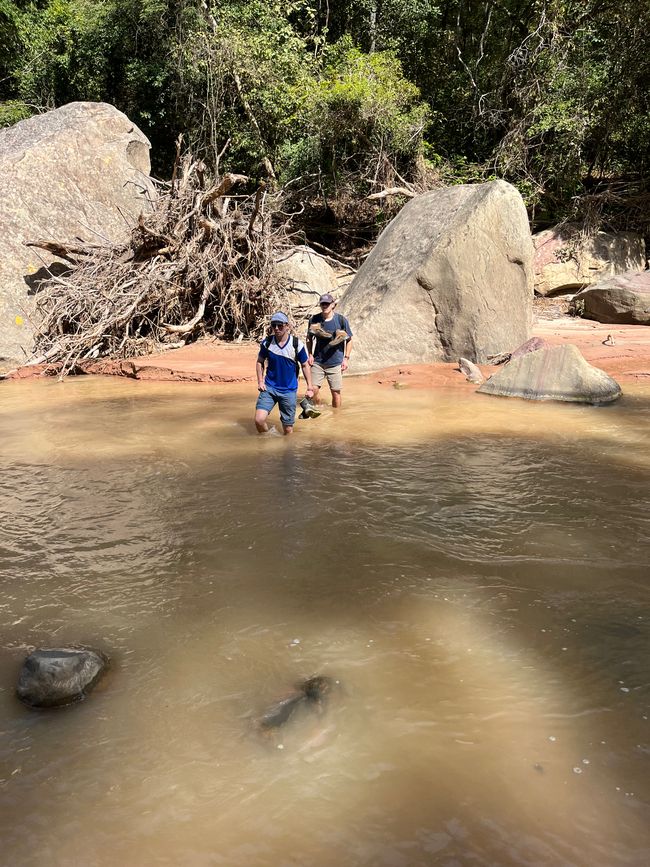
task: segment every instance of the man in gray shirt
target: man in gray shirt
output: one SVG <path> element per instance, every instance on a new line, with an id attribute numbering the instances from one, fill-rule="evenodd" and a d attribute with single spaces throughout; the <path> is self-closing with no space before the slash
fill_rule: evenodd
<path id="1" fill-rule="evenodd" d="M 348 320 L 342 314 L 335 312 L 336 302 L 333 296 L 328 293 L 321 296 L 319 300 L 321 312 L 310 318 L 306 343 L 311 370 L 315 404 L 319 402 L 319 390 L 326 378 L 332 395 L 332 407 L 339 408 L 341 404 L 342 373 L 347 369 L 352 346 L 352 333 Z"/>

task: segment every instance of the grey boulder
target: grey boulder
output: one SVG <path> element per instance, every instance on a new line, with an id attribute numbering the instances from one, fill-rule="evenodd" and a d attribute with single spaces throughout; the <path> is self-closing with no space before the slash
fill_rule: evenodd
<path id="1" fill-rule="evenodd" d="M 484 379 L 483 375 L 477 365 L 466 359 L 460 358 L 458 363 L 459 369 L 465 376 L 467 381 L 474 383 L 482 383 Z"/>
<path id="2" fill-rule="evenodd" d="M 319 296 L 329 293 L 337 298 L 337 280 L 335 272 L 325 259 L 308 246 L 296 246 L 285 252 L 276 262 L 276 270 L 288 291 L 288 298 L 294 320 L 298 321 L 319 311 Z"/>
<path id="3" fill-rule="evenodd" d="M 108 665 L 108 660 L 101 652 L 85 648 L 57 648 L 55 649 L 38 649 L 27 656 L 20 673 L 17 688 L 18 699 L 31 707 L 42 708 L 64 706 L 84 699 L 101 677 Z"/>
<path id="4" fill-rule="evenodd" d="M 580 224 L 566 223 L 533 235 L 534 248 L 535 293 L 544 296 L 575 291 L 594 284 L 611 276 L 631 270 L 643 268 L 645 263 L 645 243 L 641 236 L 632 232 L 611 233 L 599 231 L 592 235 L 586 234 Z"/>
<path id="5" fill-rule="evenodd" d="M 603 281 L 578 293 L 573 300 L 574 304 L 582 304 L 584 317 L 604 323 L 650 325 L 650 271 L 624 273 Z"/>
<path id="6" fill-rule="evenodd" d="M 345 309 L 355 337 L 350 372 L 366 372 L 398 364 L 452 361 L 462 357 L 476 363 L 488 362 L 488 356 L 512 350 L 530 337 L 533 292 L 532 273 L 533 248 L 525 206 L 517 189 L 502 180 L 478 185 L 459 185 L 430 192 L 413 198 L 381 234 L 377 243 L 352 282 L 345 296 Z"/>
<path id="7" fill-rule="evenodd" d="M 148 209 L 155 190 L 150 179 L 150 143 L 141 131 L 122 113 L 112 106 L 104 103 L 78 102 L 32 117 L 0 131 L 0 307 L 0 357 L 20 361 L 31 355 L 33 348 L 33 327 L 31 323 L 37 292 L 50 270 L 61 275 L 68 266 L 67 262 L 41 249 L 27 247 L 25 243 L 43 240 L 65 244 L 118 242 L 128 239 L 142 211 Z"/>
<path id="8" fill-rule="evenodd" d="M 548 346 L 525 354 L 511 361 L 493 375 L 476 390 L 480 393 L 498 396 L 518 397 L 530 400 L 551 400 L 590 404 L 604 404 L 612 402 L 621 396 L 621 389 L 617 382 L 603 371 L 590 365 L 584 358 L 576 346 L 568 344 L 561 346 Z"/>

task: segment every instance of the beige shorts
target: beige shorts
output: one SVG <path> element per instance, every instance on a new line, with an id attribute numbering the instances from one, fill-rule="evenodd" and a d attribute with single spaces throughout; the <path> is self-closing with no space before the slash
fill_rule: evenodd
<path id="1" fill-rule="evenodd" d="M 321 387 L 326 378 L 329 386 L 332 391 L 341 391 L 342 387 L 342 374 L 341 365 L 329 368 L 324 368 L 319 364 L 315 362 L 311 368 L 311 377 L 313 386 L 317 388 Z"/>

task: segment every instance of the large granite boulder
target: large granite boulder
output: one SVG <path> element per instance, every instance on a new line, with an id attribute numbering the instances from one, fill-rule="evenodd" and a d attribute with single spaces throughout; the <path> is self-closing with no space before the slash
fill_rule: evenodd
<path id="1" fill-rule="evenodd" d="M 345 311 L 353 329 L 355 346 L 351 366 L 352 372 L 365 372 L 401 363 L 428 363 L 465 358 L 476 363 L 485 363 L 489 356 L 509 351 L 528 339 L 532 313 L 532 263 L 533 249 L 525 207 L 517 189 L 502 180 L 478 185 L 460 185 L 423 194 L 411 200 L 381 234 L 377 244 L 353 280 L 345 296 Z"/>
<path id="2" fill-rule="evenodd" d="M 39 285 L 48 275 L 48 267 L 60 274 L 66 269 L 66 263 L 44 251 L 24 246 L 27 241 L 45 240 L 69 243 L 79 238 L 92 243 L 116 242 L 126 238 L 155 193 L 150 177 L 149 141 L 126 116 L 110 105 L 101 103 L 73 103 L 23 121 L 0 131 L 0 325 L 0 357 L 22 361 L 32 350 L 32 330 L 30 319 Z"/>
<path id="3" fill-rule="evenodd" d="M 337 298 L 337 277 L 335 271 L 325 259 L 308 246 L 297 246 L 286 252 L 276 263 L 276 269 L 289 290 L 289 302 L 294 320 L 299 321 L 319 311 L 318 300 L 321 295 L 330 293 Z"/>
<path id="4" fill-rule="evenodd" d="M 17 694 L 20 700 L 31 707 L 42 708 L 64 706 L 83 699 L 98 681 L 106 669 L 108 662 L 105 656 L 98 651 L 82 648 L 37 649 L 27 656 L 21 670 L 17 687 Z"/>
<path id="5" fill-rule="evenodd" d="M 582 306 L 582 316 L 604 323 L 650 325 L 650 271 L 624 273 L 603 281 L 583 290 L 574 297 L 574 304 Z"/>
<path id="6" fill-rule="evenodd" d="M 642 237 L 633 232 L 611 233 L 600 231 L 593 235 L 584 235 L 580 224 L 565 224 L 533 235 L 535 250 L 534 262 L 535 280 L 534 287 L 536 293 L 543 296 L 576 291 L 611 276 L 631 270 L 639 270 L 645 268 L 645 245 Z"/>
<path id="7" fill-rule="evenodd" d="M 528 352 L 509 362 L 478 388 L 478 392 L 498 396 L 517 397 L 533 400 L 552 400 L 591 404 L 607 404 L 621 396 L 620 386 L 607 374 L 586 361 L 576 346 L 567 344 L 560 346 L 546 346 L 540 349 Z"/>

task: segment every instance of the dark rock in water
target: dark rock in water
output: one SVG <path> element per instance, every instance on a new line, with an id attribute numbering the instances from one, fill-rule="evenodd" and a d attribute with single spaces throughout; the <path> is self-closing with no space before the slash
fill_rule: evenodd
<path id="1" fill-rule="evenodd" d="M 552 400 L 592 404 L 604 404 L 612 402 L 621 396 L 621 390 L 619 384 L 603 371 L 590 365 L 575 346 L 569 344 L 561 346 L 547 346 L 512 360 L 477 389 L 479 393 L 503 396 L 518 397 L 531 400 Z"/>
<path id="2" fill-rule="evenodd" d="M 303 693 L 296 693 L 278 702 L 270 707 L 262 716 L 259 720 L 259 727 L 263 730 L 278 728 L 288 721 L 291 716 L 301 703 L 305 701 L 306 697 Z"/>
<path id="3" fill-rule="evenodd" d="M 20 674 L 16 692 L 19 699 L 31 707 L 40 708 L 63 706 L 82 700 L 95 685 L 107 668 L 108 660 L 101 652 L 85 648 L 38 649 L 26 657 Z"/>
<path id="4" fill-rule="evenodd" d="M 338 684 L 338 682 L 326 676 L 313 676 L 297 686 L 304 694 L 308 700 L 322 703 Z"/>
<path id="5" fill-rule="evenodd" d="M 326 699 L 339 683 L 331 678 L 323 676 L 315 676 L 297 684 L 295 692 L 272 705 L 258 720 L 258 727 L 262 730 L 269 730 L 280 727 L 286 723 L 299 707 L 310 707 L 318 712 L 323 711 Z"/>

